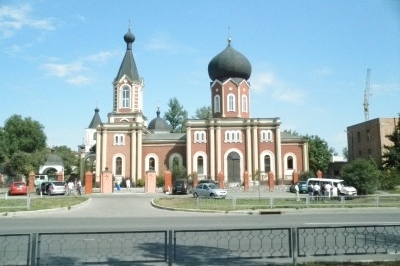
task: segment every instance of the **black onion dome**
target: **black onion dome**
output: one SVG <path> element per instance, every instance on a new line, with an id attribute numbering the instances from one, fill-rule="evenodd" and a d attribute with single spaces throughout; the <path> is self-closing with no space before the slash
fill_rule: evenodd
<path id="1" fill-rule="evenodd" d="M 155 132 L 170 132 L 171 128 L 168 124 L 164 119 L 160 117 L 160 112 L 161 111 L 157 110 L 157 117 L 150 121 L 147 128 L 152 131 Z"/>
<path id="2" fill-rule="evenodd" d="M 220 53 L 213 58 L 210 62 L 208 66 L 208 70 L 209 76 L 212 80 L 223 80 L 229 78 L 242 78 L 246 80 L 250 79 L 252 69 L 251 65 L 248 59 L 242 54 L 234 49 L 231 45 L 229 40 L 228 46 Z"/>
<path id="3" fill-rule="evenodd" d="M 124 36 L 125 43 L 126 42 L 133 42 L 135 41 L 135 37 L 131 31 L 130 32 L 130 28 L 129 27 L 128 31 Z"/>
<path id="4" fill-rule="evenodd" d="M 47 158 L 46 162 L 43 164 L 46 166 L 53 165 L 64 166 L 64 162 L 63 162 L 62 158 L 54 153 L 56 151 L 53 149 L 51 149 L 51 153 Z"/>

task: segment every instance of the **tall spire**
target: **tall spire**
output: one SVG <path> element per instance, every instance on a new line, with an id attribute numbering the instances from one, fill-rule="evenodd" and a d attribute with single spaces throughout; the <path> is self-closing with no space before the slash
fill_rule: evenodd
<path id="1" fill-rule="evenodd" d="M 228 40 L 228 45 L 230 45 L 232 39 L 231 38 L 230 31 L 230 27 L 228 27 L 228 35 L 227 42 Z"/>
<path id="2" fill-rule="evenodd" d="M 125 75 L 133 82 L 135 81 L 140 83 L 141 82 L 139 76 L 135 61 L 133 57 L 132 50 L 132 44 L 135 40 L 135 37 L 131 31 L 129 27 L 127 32 L 124 36 L 124 40 L 127 44 L 127 49 L 119 70 L 117 75 L 114 81 L 118 81 Z"/>

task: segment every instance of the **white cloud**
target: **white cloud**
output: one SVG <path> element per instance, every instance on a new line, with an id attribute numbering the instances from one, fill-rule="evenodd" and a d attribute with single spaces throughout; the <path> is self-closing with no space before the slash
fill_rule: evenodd
<path id="1" fill-rule="evenodd" d="M 79 86 L 84 85 L 91 83 L 92 79 L 86 76 L 82 75 L 77 75 L 79 76 L 74 76 L 70 78 L 67 79 L 67 82 L 73 85 Z"/>
<path id="2" fill-rule="evenodd" d="M 163 32 L 164 33 L 159 33 L 151 38 L 148 42 L 146 49 L 145 47 L 146 50 L 155 51 L 159 51 L 171 53 L 185 53 L 193 51 L 193 48 L 189 46 L 174 39 L 170 34 Z"/>
<path id="3" fill-rule="evenodd" d="M 381 84 L 373 83 L 375 84 L 371 84 L 370 89 L 370 93 L 377 94 L 383 93 L 386 92 L 396 91 L 400 91 L 400 84 L 394 84 L 396 83 L 390 84 Z"/>
<path id="4" fill-rule="evenodd" d="M 110 58 L 114 57 L 115 55 L 119 55 L 119 52 L 113 51 L 102 51 L 104 52 L 99 52 L 99 53 L 87 56 L 86 59 L 93 62 L 102 62 L 106 61 Z"/>
<path id="5" fill-rule="evenodd" d="M 334 74 L 334 72 L 332 68 L 330 67 L 322 67 L 322 68 L 314 70 L 313 73 L 314 74 L 318 76 L 330 76 Z"/>
<path id="6" fill-rule="evenodd" d="M 4 6 L 0 7 L 0 32 L 3 37 L 9 37 L 13 35 L 17 31 L 25 27 L 28 27 L 41 30 L 53 30 L 54 26 L 51 19 L 47 18 L 48 19 L 36 19 L 31 16 L 32 10 L 31 6 L 27 4 L 23 5 L 15 6 Z"/>
<path id="7" fill-rule="evenodd" d="M 284 102 L 295 103 L 300 103 L 304 102 L 305 92 L 301 90 L 295 88 L 281 81 L 271 72 L 262 72 L 252 76 L 251 80 L 252 88 L 256 93 L 261 93 L 266 92 L 276 100 Z"/>
<path id="8" fill-rule="evenodd" d="M 42 68 L 46 70 L 49 75 L 59 77 L 61 78 L 74 75 L 83 71 L 84 69 L 81 62 L 76 62 L 74 63 L 66 64 L 48 63 L 43 65 Z"/>
<path id="9" fill-rule="evenodd" d="M 96 67 L 98 62 L 104 62 L 113 57 L 119 53 L 115 51 L 105 51 L 95 54 L 89 55 L 76 60 L 71 63 L 53 63 L 56 59 L 52 58 L 48 59 L 53 62 L 42 64 L 41 67 L 49 76 L 59 78 L 70 84 L 78 86 L 88 84 L 92 82 L 93 78 L 91 77 L 92 69 Z"/>

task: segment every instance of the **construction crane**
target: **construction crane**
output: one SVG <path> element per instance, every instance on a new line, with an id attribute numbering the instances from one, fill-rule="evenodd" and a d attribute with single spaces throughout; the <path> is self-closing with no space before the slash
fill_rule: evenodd
<path id="1" fill-rule="evenodd" d="M 365 85 L 364 98 L 364 105 L 363 103 L 364 109 L 365 121 L 368 121 L 369 119 L 369 105 L 370 87 L 370 75 L 371 69 L 367 69 L 366 86 Z"/>

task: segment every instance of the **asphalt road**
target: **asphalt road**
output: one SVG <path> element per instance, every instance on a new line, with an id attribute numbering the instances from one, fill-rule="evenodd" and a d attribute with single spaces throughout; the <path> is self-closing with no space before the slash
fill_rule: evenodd
<path id="1" fill-rule="evenodd" d="M 398 224 L 400 220 L 400 208 L 360 208 L 326 209 L 321 210 L 313 209 L 291 210 L 283 210 L 281 214 L 273 214 L 261 215 L 256 211 L 243 211 L 224 213 L 208 213 L 164 210 L 152 207 L 150 203 L 155 197 L 166 196 L 161 193 L 122 192 L 109 195 L 93 194 L 88 202 L 70 209 L 65 209 L 31 212 L 10 213 L 6 216 L 0 216 L 0 229 L 3 233 L 75 231 L 105 231 L 132 230 L 165 230 L 188 229 L 220 229 L 274 227 L 284 227 L 344 225 L 391 224 Z M 289 195 L 285 192 L 272 192 L 276 195 Z M 189 197 L 184 194 L 179 197 Z"/>
<path id="2" fill-rule="evenodd" d="M 45 233 L 63 233 L 63 241 L 57 239 L 54 243 L 51 236 L 42 236 L 42 245 L 48 249 L 42 251 L 41 260 L 50 259 L 49 264 L 59 264 L 59 260 L 63 262 L 66 256 L 72 260 L 75 249 L 71 249 L 72 253 L 56 256 L 59 252 L 58 246 L 66 240 L 73 242 L 79 240 L 82 233 L 78 236 L 66 234 L 75 232 L 79 233 L 86 232 L 84 241 L 103 243 L 104 237 L 108 237 L 104 232 L 121 232 L 169 230 L 206 230 L 241 229 L 250 231 L 256 229 L 305 227 L 310 226 L 333 226 L 346 225 L 350 226 L 363 225 L 381 225 L 400 224 L 400 208 L 363 208 L 282 210 L 282 214 L 273 214 L 261 215 L 256 211 L 243 211 L 224 213 L 209 213 L 165 210 L 152 207 L 150 203 L 153 198 L 167 195 L 160 193 L 147 194 L 136 191 L 132 192 L 122 191 L 111 195 L 93 194 L 87 202 L 69 209 L 61 209 L 44 211 L 11 213 L 0 216 L 0 234 Z M 204 242 L 199 242 L 191 249 L 190 241 L 192 233 L 183 233 L 184 245 L 178 245 L 183 251 L 175 254 L 185 254 L 184 258 L 188 259 L 187 252 L 197 250 L 201 247 L 205 253 L 215 252 L 216 248 L 207 244 L 208 238 Z M 137 256 L 146 259 L 155 257 L 164 244 L 163 240 L 157 238 L 155 243 L 148 255 L 141 248 Z M 188 264 L 183 263 L 179 265 L 193 265 L 193 261 L 204 263 L 202 253 L 191 254 Z M 123 251 L 117 241 L 117 246 L 108 248 L 105 255 L 119 254 Z M 327 260 L 344 260 L 348 258 L 341 256 L 326 257 Z M 269 192 L 277 196 L 294 196 L 284 192 Z M 278 233 L 275 240 L 279 251 L 281 233 Z M 387 255 L 381 256 L 371 256 L 371 259 L 388 259 Z M 82 254 L 80 258 L 85 262 L 89 261 L 87 254 Z M 364 259 L 369 257 L 353 256 L 349 259 Z M 251 196 L 258 195 L 256 191 L 245 194 Z M 316 260 L 312 257 L 306 258 L 300 261 Z M 84 250 L 88 251 L 91 245 L 87 243 Z M 231 196 L 243 195 L 243 193 L 231 193 Z M 247 235 L 240 244 L 245 246 Z M 272 235 L 265 235 L 263 239 L 267 240 Z M 255 244 L 248 243 L 248 247 L 254 248 Z M 400 259 L 397 254 L 389 257 Z M 53 255 L 49 257 L 45 256 L 46 252 Z M 257 264 L 252 260 L 253 265 L 263 265 L 263 263 Z M 240 261 L 249 265 L 250 261 Z M 178 197 L 190 197 L 185 194 Z M 320 244 L 325 245 L 324 238 Z M 234 245 L 230 240 L 230 248 Z M 63 252 L 70 249 L 64 247 Z M 286 258 L 286 263 L 292 260 Z M 227 250 L 219 248 L 221 252 Z M 276 262 L 283 262 L 279 258 Z M 346 244 L 337 244 L 341 247 Z M 304 248 L 308 243 L 303 243 Z M 90 235 L 91 231 L 95 235 Z M 101 232 L 99 236 L 96 232 Z M 46 245 L 45 241 L 50 241 Z"/>

